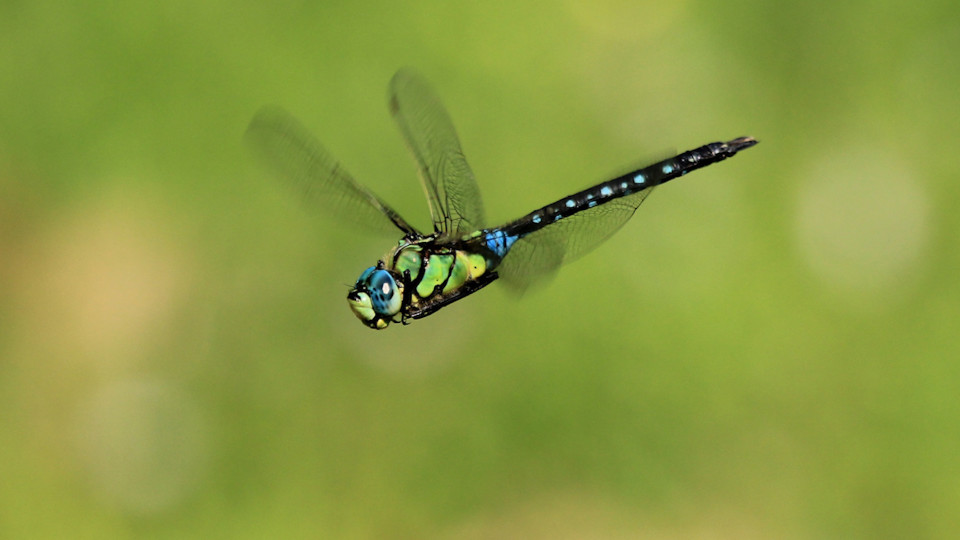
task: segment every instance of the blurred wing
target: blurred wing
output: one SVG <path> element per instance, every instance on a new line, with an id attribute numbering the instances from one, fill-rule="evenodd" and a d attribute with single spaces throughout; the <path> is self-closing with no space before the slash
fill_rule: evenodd
<path id="1" fill-rule="evenodd" d="M 473 174 L 464 156 L 455 130 L 448 114 L 437 96 L 417 73 L 408 69 L 397 71 L 390 84 L 389 107 L 410 149 L 418 163 L 421 180 L 427 196 L 435 230 L 444 233 L 465 234 L 483 227 L 484 217 L 481 196 Z"/>
<path id="2" fill-rule="evenodd" d="M 576 213 L 517 240 L 498 268 L 501 279 L 514 289 L 522 291 L 534 281 L 548 277 L 561 265 L 576 259 L 592 250 L 607 239 L 627 222 L 653 189 L 653 186 L 643 190 Z"/>
<path id="3" fill-rule="evenodd" d="M 394 226 L 407 234 L 419 234 L 403 218 L 367 188 L 358 183 L 297 120 L 280 108 L 264 108 L 255 115 L 244 137 L 271 170 L 322 211 L 331 214 L 345 221 L 380 232 L 395 231 Z"/>

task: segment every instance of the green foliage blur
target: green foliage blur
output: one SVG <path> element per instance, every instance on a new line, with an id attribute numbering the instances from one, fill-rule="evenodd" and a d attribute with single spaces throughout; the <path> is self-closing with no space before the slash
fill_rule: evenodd
<path id="1" fill-rule="evenodd" d="M 949 538 L 960 533 L 960 206 L 956 157 L 960 115 L 960 7 L 956 2 L 626 2 L 204 2 L 52 3 L 12 0 L 0 4 L 0 538 Z M 349 285 L 398 239 L 372 236 L 306 206 L 252 160 L 241 138 L 256 109 L 274 103 L 296 115 L 353 173 L 419 227 L 429 228 L 429 214 L 410 159 L 386 108 L 386 83 L 400 66 L 417 67 L 445 101 L 481 187 L 490 223 L 502 222 L 670 152 L 743 135 L 756 136 L 761 145 L 655 191 L 628 225 L 603 246 L 518 300 L 497 284 L 426 319 L 377 333 L 358 323 L 344 301 Z"/>

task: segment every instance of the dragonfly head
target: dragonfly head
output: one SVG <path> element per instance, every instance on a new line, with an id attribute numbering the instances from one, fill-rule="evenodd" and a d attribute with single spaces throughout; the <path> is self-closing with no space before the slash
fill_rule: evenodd
<path id="1" fill-rule="evenodd" d="M 398 314 L 402 306 L 402 286 L 389 271 L 385 270 L 381 265 L 368 268 L 361 274 L 352 290 L 347 295 L 348 304 L 356 316 L 367 326 L 374 329 L 382 329 L 387 327 L 394 316 Z"/>

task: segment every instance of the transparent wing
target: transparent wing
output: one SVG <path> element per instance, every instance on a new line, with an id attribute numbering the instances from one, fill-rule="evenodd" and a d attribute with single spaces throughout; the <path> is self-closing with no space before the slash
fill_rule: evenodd
<path id="1" fill-rule="evenodd" d="M 244 137 L 268 167 L 320 210 L 357 225 L 380 232 L 395 231 L 397 227 L 406 234 L 418 233 L 405 220 L 371 191 L 357 182 L 352 177 L 300 123 L 282 109 L 270 107 L 262 109 L 255 115 Z"/>
<path id="2" fill-rule="evenodd" d="M 435 229 L 437 232 L 462 234 L 483 228 L 484 216 L 481 196 L 473 174 L 463 154 L 455 129 L 442 103 L 421 76 L 408 68 L 397 72 L 391 81 L 389 103 L 390 109 L 410 149 L 418 163 L 422 183 L 427 196 Z"/>
<path id="3" fill-rule="evenodd" d="M 545 278 L 557 270 L 559 266 L 586 254 L 607 239 L 627 222 L 654 188 L 650 187 L 636 193 L 622 197 L 580 212 L 560 220 L 518 240 L 497 269 L 501 278 L 511 287 L 521 291 L 537 280 Z"/>

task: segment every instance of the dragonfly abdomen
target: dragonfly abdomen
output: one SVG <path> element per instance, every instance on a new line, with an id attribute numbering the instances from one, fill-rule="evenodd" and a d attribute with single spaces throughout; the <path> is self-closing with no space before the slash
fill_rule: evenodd
<path id="1" fill-rule="evenodd" d="M 749 137 L 742 137 L 726 142 L 717 142 L 711 143 L 626 174 L 573 194 L 541 208 L 501 228 L 504 237 L 516 240 L 570 216 L 606 203 L 653 188 L 692 171 L 723 160 L 734 155 L 739 151 L 757 144 L 756 140 Z"/>

